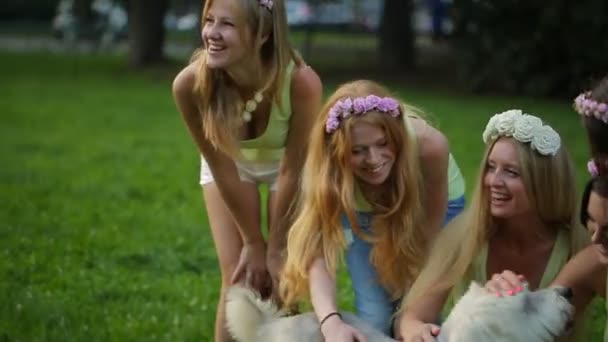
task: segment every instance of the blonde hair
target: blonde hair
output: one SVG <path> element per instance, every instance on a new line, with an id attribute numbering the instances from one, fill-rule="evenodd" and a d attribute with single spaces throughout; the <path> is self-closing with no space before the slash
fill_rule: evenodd
<path id="1" fill-rule="evenodd" d="M 490 153 L 496 142 L 501 139 L 510 139 L 517 148 L 521 176 L 531 207 L 536 209 L 540 221 L 557 231 L 561 229 L 569 230 L 571 238 L 570 254 L 572 255 L 585 245 L 584 232 L 577 222 L 577 201 L 575 177 L 573 164 L 563 144 L 555 156 L 543 156 L 531 149 L 529 143 L 522 143 L 512 138 L 499 137 L 488 143 L 482 160 L 475 190 L 469 208 L 442 230 L 432 248 L 427 262 L 403 303 L 402 310 L 415 303 L 425 296 L 449 291 L 469 270 L 471 265 L 483 246 L 498 229 L 498 223 L 490 214 L 489 195 L 484 184 L 484 178 Z"/>
<path id="2" fill-rule="evenodd" d="M 313 261 L 319 257 L 323 257 L 330 273 L 335 275 L 340 256 L 346 245 L 340 216 L 345 214 L 353 229 L 354 233 L 373 244 L 370 258 L 379 275 L 379 281 L 395 299 L 402 297 L 406 289 L 417 275 L 428 245 L 427 227 L 425 227 L 425 214 L 422 207 L 423 199 L 422 183 L 416 138 L 406 116 L 414 114 L 414 108 L 404 105 L 400 106 L 402 115 L 396 118 L 385 113 L 369 112 L 362 115 L 354 115 L 342 120 L 337 130 L 330 134 L 326 133 L 325 126 L 329 110 L 338 100 L 366 96 L 371 94 L 383 97 L 391 96 L 382 86 L 370 81 L 361 80 L 341 85 L 325 104 L 313 127 L 308 153 L 304 169 L 297 214 L 288 235 L 286 263 L 282 272 L 281 293 L 286 304 L 291 305 L 308 295 L 308 272 Z M 356 223 L 354 202 L 355 182 L 350 160 L 352 144 L 350 131 L 355 123 L 366 122 L 382 129 L 389 144 L 395 150 L 395 163 L 387 181 L 392 183 L 385 203 L 371 203 L 373 210 L 373 234 L 365 234 Z"/>
<path id="3" fill-rule="evenodd" d="M 281 91 L 287 67 L 292 59 L 298 67 L 303 63 L 301 58 L 290 45 L 288 39 L 288 28 L 283 0 L 274 0 L 272 11 L 261 5 L 258 0 L 232 0 L 237 4 L 238 12 L 235 24 L 248 47 L 253 51 L 256 46 L 261 46 L 259 55 L 261 64 L 258 70 L 257 79 L 263 80 L 262 92 L 275 103 L 281 104 Z M 202 47 L 194 53 L 190 61 L 198 64 L 198 70 L 193 92 L 198 95 L 199 101 L 198 105 L 202 118 L 202 130 L 206 139 L 216 148 L 232 156 L 237 155 L 238 151 L 236 134 L 240 123 L 240 114 L 245 108 L 237 87 L 224 70 L 209 68 L 206 63 L 207 51 Z M 202 23 L 204 23 L 210 8 L 215 0 L 207 0 L 202 13 Z"/>

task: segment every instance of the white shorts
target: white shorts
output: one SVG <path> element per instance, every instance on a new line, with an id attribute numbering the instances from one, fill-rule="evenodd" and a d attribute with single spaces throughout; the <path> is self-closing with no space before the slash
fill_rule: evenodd
<path id="1" fill-rule="evenodd" d="M 280 164 L 280 161 L 264 162 L 255 162 L 243 160 L 238 160 L 236 164 L 241 181 L 252 183 L 257 185 L 262 184 L 268 184 L 270 191 L 276 191 L 278 187 L 277 183 Z M 202 185 L 214 182 L 214 178 L 208 165 L 201 154 L 200 183 Z"/>

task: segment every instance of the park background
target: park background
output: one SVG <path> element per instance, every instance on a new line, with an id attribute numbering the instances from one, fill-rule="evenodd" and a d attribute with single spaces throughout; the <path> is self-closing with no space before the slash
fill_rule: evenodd
<path id="1" fill-rule="evenodd" d="M 171 80 L 200 43 L 199 24 L 200 0 L 73 0 L 5 0 L 0 11 L 0 303 L 0 341 L 211 341 L 220 276 L 198 182 L 199 158 L 171 98 Z M 542 117 L 559 131 L 575 162 L 579 188 L 588 177 L 585 166 L 590 153 L 577 115 L 571 107 L 573 97 L 608 73 L 608 20 L 608 2 L 602 0 L 574 2 L 564 0 L 494 1 L 455 0 L 443 3 L 445 14 L 441 32 L 432 31 L 428 0 L 287 0 L 292 41 L 321 76 L 326 96 L 343 81 L 368 77 L 388 85 L 400 98 L 425 110 L 435 125 L 445 132 L 467 181 L 467 195 L 471 195 L 483 148 L 481 133 L 490 115 L 513 107 Z M 606 317 L 600 300 L 591 308 L 593 333 L 588 341 L 600 341 Z M 352 310 L 352 296 L 342 271 L 340 293 L 341 307 Z"/>

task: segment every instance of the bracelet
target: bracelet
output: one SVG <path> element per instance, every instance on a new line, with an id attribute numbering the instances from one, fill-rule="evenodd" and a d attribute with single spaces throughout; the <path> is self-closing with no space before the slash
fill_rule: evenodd
<path id="1" fill-rule="evenodd" d="M 337 315 L 341 320 L 342 318 L 342 317 L 340 313 L 335 311 L 326 315 L 320 322 L 319 327 L 321 328 L 325 321 L 329 319 L 331 317 Z"/>

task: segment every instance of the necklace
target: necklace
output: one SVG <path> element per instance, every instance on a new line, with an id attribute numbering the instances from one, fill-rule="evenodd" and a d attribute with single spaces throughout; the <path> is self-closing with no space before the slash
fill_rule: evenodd
<path id="1" fill-rule="evenodd" d="M 250 122 L 252 118 L 252 114 L 256 109 L 259 103 L 261 103 L 263 99 L 263 95 L 260 91 L 256 92 L 253 98 L 249 100 L 245 103 L 245 108 L 241 116 L 244 122 Z"/>

